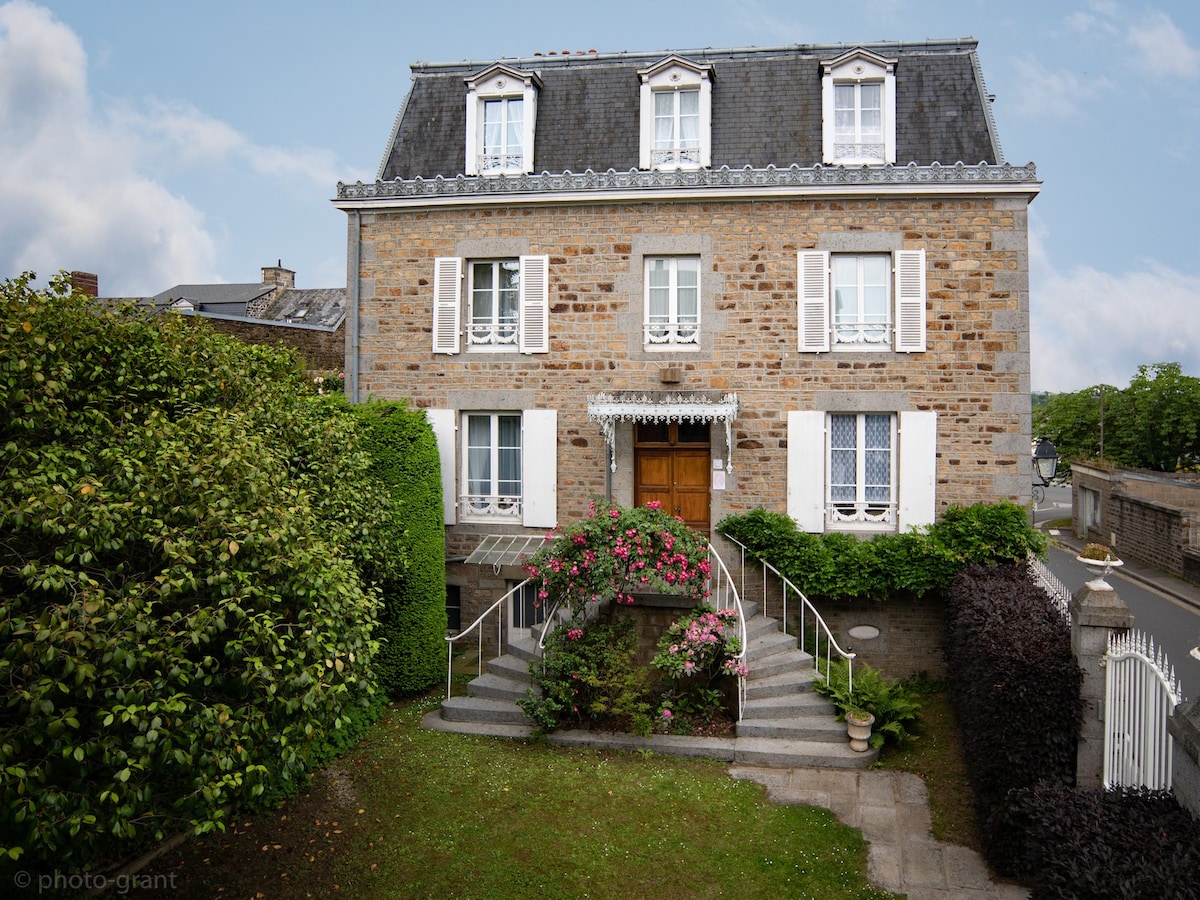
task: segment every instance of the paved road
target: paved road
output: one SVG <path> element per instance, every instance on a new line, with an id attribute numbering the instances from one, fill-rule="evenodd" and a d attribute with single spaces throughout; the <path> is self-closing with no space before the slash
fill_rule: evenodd
<path id="1" fill-rule="evenodd" d="M 1125 576 L 1117 569 L 1107 579 L 1135 616 L 1134 627 L 1152 636 L 1156 648 L 1161 647 L 1174 669 L 1185 697 L 1194 698 L 1200 695 L 1200 660 L 1190 655 L 1190 651 L 1200 644 L 1200 607 L 1185 601 L 1200 595 L 1196 589 L 1179 582 L 1179 592 L 1187 594 L 1188 598 L 1178 599 L 1153 587 Z M 1048 561 L 1049 568 L 1074 592 L 1094 575 L 1082 564 L 1076 561 L 1073 552 L 1056 547 L 1050 549 Z"/>

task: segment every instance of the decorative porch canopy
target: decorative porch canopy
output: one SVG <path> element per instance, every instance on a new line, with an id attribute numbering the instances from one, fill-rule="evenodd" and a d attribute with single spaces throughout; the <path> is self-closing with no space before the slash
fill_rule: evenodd
<path id="1" fill-rule="evenodd" d="M 732 472 L 732 422 L 738 411 L 738 402 L 736 393 L 724 394 L 718 399 L 706 392 L 682 392 L 648 391 L 603 393 L 588 398 L 588 419 L 599 423 L 608 447 L 613 473 L 617 470 L 615 436 L 616 422 L 648 422 L 659 423 L 682 422 L 724 422 L 727 452 L 726 472 Z"/>

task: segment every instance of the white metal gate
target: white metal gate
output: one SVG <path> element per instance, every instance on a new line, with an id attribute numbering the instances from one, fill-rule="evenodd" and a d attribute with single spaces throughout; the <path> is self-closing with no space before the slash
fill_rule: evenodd
<path id="1" fill-rule="evenodd" d="M 1110 634 L 1106 662 L 1106 695 L 1103 781 L 1106 788 L 1125 786 L 1164 790 L 1171 789 L 1173 741 L 1167 730 L 1168 720 L 1176 706 L 1184 700 L 1174 672 L 1161 648 L 1155 649 L 1153 639 L 1138 631 Z"/>

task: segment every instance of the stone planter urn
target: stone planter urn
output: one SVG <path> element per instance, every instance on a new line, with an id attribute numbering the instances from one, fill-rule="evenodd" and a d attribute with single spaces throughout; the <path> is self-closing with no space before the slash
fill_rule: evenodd
<path id="1" fill-rule="evenodd" d="M 1088 544 L 1075 559 L 1079 562 L 1084 564 L 1097 574 L 1094 580 L 1088 583 L 1094 589 L 1112 589 L 1104 579 L 1113 569 L 1124 565 L 1123 561 L 1116 557 L 1109 548 L 1098 544 Z"/>
<path id="2" fill-rule="evenodd" d="M 869 740 L 875 718 L 873 714 L 858 710 L 850 710 L 845 713 L 845 718 L 851 751 L 864 752 L 869 749 Z"/>

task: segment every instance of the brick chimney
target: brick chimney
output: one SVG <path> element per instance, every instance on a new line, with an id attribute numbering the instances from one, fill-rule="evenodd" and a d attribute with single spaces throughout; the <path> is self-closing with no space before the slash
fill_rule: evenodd
<path id="1" fill-rule="evenodd" d="M 281 290 L 294 289 L 294 280 L 295 272 L 281 266 L 281 261 L 278 261 L 276 267 L 262 267 L 262 282 L 265 284 L 273 284 L 277 286 L 276 294 Z"/>
<path id="2" fill-rule="evenodd" d="M 267 285 L 273 285 L 272 290 L 249 303 L 247 309 L 247 317 L 258 318 L 264 317 L 270 307 L 283 291 L 293 289 L 295 272 L 283 267 L 280 259 L 274 267 L 262 267 L 262 284 Z"/>
<path id="3" fill-rule="evenodd" d="M 94 273 L 78 271 L 71 271 L 70 276 L 71 284 L 74 291 L 80 292 L 90 297 L 98 297 L 98 276 Z"/>

